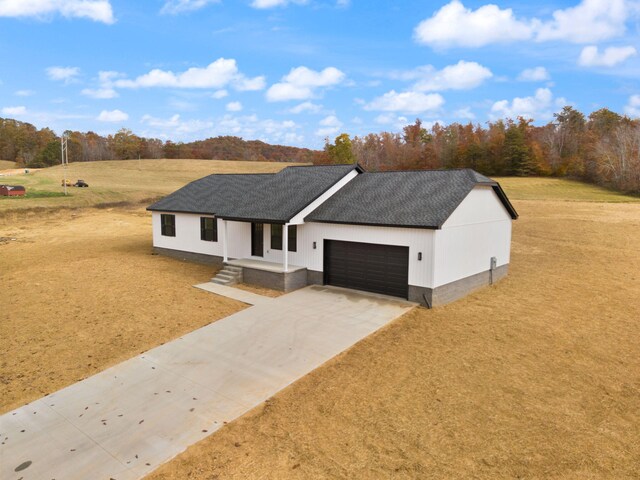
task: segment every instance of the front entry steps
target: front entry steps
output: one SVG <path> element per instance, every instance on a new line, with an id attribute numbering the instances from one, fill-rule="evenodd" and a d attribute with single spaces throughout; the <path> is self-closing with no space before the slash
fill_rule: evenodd
<path id="1" fill-rule="evenodd" d="M 229 286 L 242 282 L 243 278 L 243 271 L 242 267 L 235 266 L 227 264 L 224 264 L 223 269 L 218 272 L 216 276 L 211 279 L 212 282 L 217 284 Z"/>

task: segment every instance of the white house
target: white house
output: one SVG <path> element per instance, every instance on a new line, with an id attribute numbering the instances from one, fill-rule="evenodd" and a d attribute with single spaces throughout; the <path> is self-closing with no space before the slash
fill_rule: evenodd
<path id="1" fill-rule="evenodd" d="M 157 252 L 180 258 L 229 265 L 217 280 L 225 284 L 235 272 L 241 272 L 245 282 L 287 291 L 309 284 L 327 284 L 401 297 L 430 306 L 445 304 L 463 296 L 477 288 L 494 282 L 506 275 L 510 259 L 511 227 L 517 214 L 498 183 L 470 169 L 458 170 L 366 173 L 358 165 L 334 165 L 330 166 L 291 166 L 275 174 L 215 174 L 193 182 L 149 207 L 153 217 L 153 245 Z"/>

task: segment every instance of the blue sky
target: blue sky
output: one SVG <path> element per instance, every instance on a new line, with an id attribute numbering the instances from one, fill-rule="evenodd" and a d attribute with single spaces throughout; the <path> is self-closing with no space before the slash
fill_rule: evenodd
<path id="1" fill-rule="evenodd" d="M 136 2 L 116 0 L 0 0 L 0 116 L 14 118 L 59 132 L 70 129 L 108 134 L 125 127 L 143 136 L 186 141 L 220 135 L 235 135 L 269 142 L 316 148 L 343 131 L 355 136 L 384 130 L 395 131 L 419 117 L 425 123 L 478 122 L 521 115 L 545 123 L 567 103 L 586 113 L 604 107 L 633 116 L 640 116 L 640 56 L 638 52 L 640 2 L 625 0 L 511 2 L 453 1 L 271 0 L 148 0 Z"/>

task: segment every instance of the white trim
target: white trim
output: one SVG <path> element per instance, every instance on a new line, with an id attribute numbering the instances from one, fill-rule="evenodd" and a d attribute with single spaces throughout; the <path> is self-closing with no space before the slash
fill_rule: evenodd
<path id="1" fill-rule="evenodd" d="M 283 268 L 284 272 L 288 272 L 288 233 L 289 223 L 284 223 L 282 230 L 282 238 L 283 260 Z"/>
<path id="2" fill-rule="evenodd" d="M 223 223 L 223 262 L 227 263 L 228 259 L 228 233 L 227 235 L 228 229 L 227 220 L 223 220 L 222 225 Z"/>
<path id="3" fill-rule="evenodd" d="M 355 168 L 319 197 L 307 206 L 290 220 L 288 224 L 295 225 L 304 224 L 304 218 L 316 209 L 359 174 Z"/>

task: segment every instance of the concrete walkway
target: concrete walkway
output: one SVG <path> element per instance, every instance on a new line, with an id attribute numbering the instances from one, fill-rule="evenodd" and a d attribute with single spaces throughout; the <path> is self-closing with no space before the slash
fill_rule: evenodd
<path id="1" fill-rule="evenodd" d="M 234 299 L 251 305 L 256 305 L 271 301 L 272 298 L 237 288 L 218 284 L 211 282 L 194 285 L 194 287 L 219 295 Z"/>
<path id="2" fill-rule="evenodd" d="M 262 402 L 411 308 L 411 303 L 329 287 L 308 287 L 256 305 L 218 321 L 0 417 L 0 478 L 4 480 L 139 479 L 195 443 Z"/>

